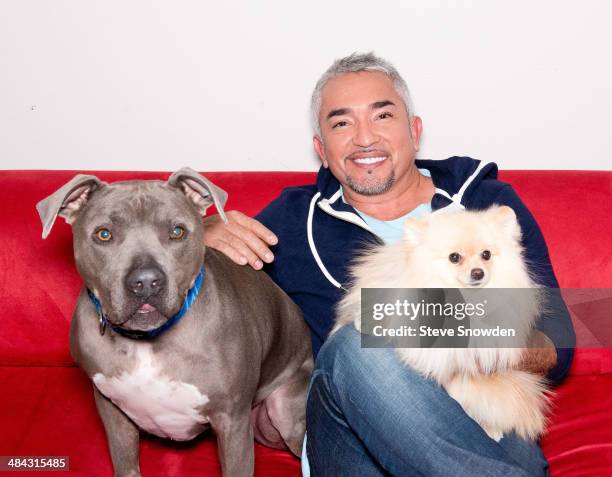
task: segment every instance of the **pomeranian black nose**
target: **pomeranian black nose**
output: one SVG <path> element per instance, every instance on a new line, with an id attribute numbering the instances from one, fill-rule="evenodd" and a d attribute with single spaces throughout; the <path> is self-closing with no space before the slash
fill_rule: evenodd
<path id="1" fill-rule="evenodd" d="M 470 275 L 473 281 L 481 281 L 485 274 L 483 269 L 479 268 L 474 268 L 476 269 L 472 269 Z"/>

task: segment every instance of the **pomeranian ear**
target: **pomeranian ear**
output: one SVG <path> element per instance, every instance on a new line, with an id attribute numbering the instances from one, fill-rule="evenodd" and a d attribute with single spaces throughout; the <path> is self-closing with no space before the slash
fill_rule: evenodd
<path id="1" fill-rule="evenodd" d="M 404 223 L 404 235 L 403 240 L 411 246 L 415 246 L 419 245 L 422 241 L 423 236 L 428 224 L 426 220 L 420 220 L 412 218 L 408 218 Z"/>
<path id="2" fill-rule="evenodd" d="M 494 222 L 509 235 L 513 237 L 514 239 L 519 240 L 521 236 L 521 231 L 520 226 L 518 223 L 516 215 L 513 209 L 508 206 L 497 206 L 490 209 L 490 213 Z"/>

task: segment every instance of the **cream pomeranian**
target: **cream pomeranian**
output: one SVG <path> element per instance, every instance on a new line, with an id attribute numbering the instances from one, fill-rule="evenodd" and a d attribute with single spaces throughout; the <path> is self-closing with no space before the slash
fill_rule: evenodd
<path id="1" fill-rule="evenodd" d="M 508 304 L 510 294 L 485 292 L 489 302 L 495 302 L 495 297 L 500 294 L 499 303 L 490 303 L 517 332 L 512 346 L 526 346 L 541 309 L 539 293 L 525 266 L 520 243 L 521 233 L 514 211 L 506 206 L 495 206 L 483 211 L 436 212 L 420 219 L 409 219 L 405 222 L 403 239 L 395 244 L 377 246 L 359 258 L 351 269 L 352 285 L 338 306 L 336 323 L 331 333 L 351 321 L 361 332 L 361 288 L 400 288 L 411 289 L 434 288 L 469 288 L 471 293 L 483 288 L 523 289 Z M 483 341 L 487 347 L 473 347 L 473 340 L 468 348 L 396 348 L 399 359 L 425 376 L 435 379 L 492 438 L 498 441 L 507 433 L 513 432 L 525 439 L 535 439 L 544 431 L 549 403 L 549 396 L 544 379 L 537 375 L 517 369 L 525 351 L 524 347 L 494 347 L 494 341 Z M 495 313 L 491 313 L 490 326 L 495 326 Z"/>

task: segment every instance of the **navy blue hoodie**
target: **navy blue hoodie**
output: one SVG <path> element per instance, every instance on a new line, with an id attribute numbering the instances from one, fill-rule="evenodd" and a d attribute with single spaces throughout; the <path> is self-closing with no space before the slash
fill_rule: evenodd
<path id="1" fill-rule="evenodd" d="M 279 244 L 274 248 L 275 261 L 266 266 L 266 270 L 274 280 L 300 307 L 310 328 L 315 357 L 334 323 L 334 309 L 346 289 L 351 261 L 365 244 L 381 243 L 353 208 L 341 199 L 341 185 L 328 169 L 322 167 L 319 171 L 316 184 L 287 188 L 256 217 L 279 237 Z M 453 157 L 445 160 L 416 160 L 417 167 L 429 169 L 436 190 L 431 202 L 432 210 L 450 206 L 468 209 L 484 209 L 494 204 L 510 206 L 516 213 L 522 232 L 522 241 L 529 270 L 540 285 L 551 288 L 558 288 L 545 241 L 535 220 L 509 184 L 497 180 L 497 166 L 493 163 L 485 163 L 466 157 Z M 571 362 L 575 337 L 567 309 L 562 304 L 554 311 L 554 315 L 541 317 L 538 326 L 557 346 L 557 364 L 547 377 L 552 380 L 558 380 L 566 374 Z"/>

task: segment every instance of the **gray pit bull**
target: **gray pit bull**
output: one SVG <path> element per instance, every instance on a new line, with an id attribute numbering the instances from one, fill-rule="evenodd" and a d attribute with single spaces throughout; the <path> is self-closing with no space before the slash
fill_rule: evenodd
<path id="1" fill-rule="evenodd" d="M 307 388 L 313 365 L 309 333 L 298 307 L 262 272 L 236 265 L 219 252 L 204 248 L 202 216 L 213 202 L 223 219 L 226 193 L 187 167 L 171 175 L 168 181 L 131 181 L 108 184 L 91 175 L 79 175 L 36 206 L 43 222 L 43 239 L 48 235 L 58 214 L 73 227 L 75 263 L 84 281 L 70 328 L 70 354 L 93 381 L 96 406 L 104 424 L 116 476 L 139 476 L 139 428 L 154 435 L 181 441 L 191 439 L 210 427 L 216 433 L 223 476 L 251 476 L 254 468 L 254 438 L 265 445 L 300 455 L 305 428 L 305 408 Z"/>

